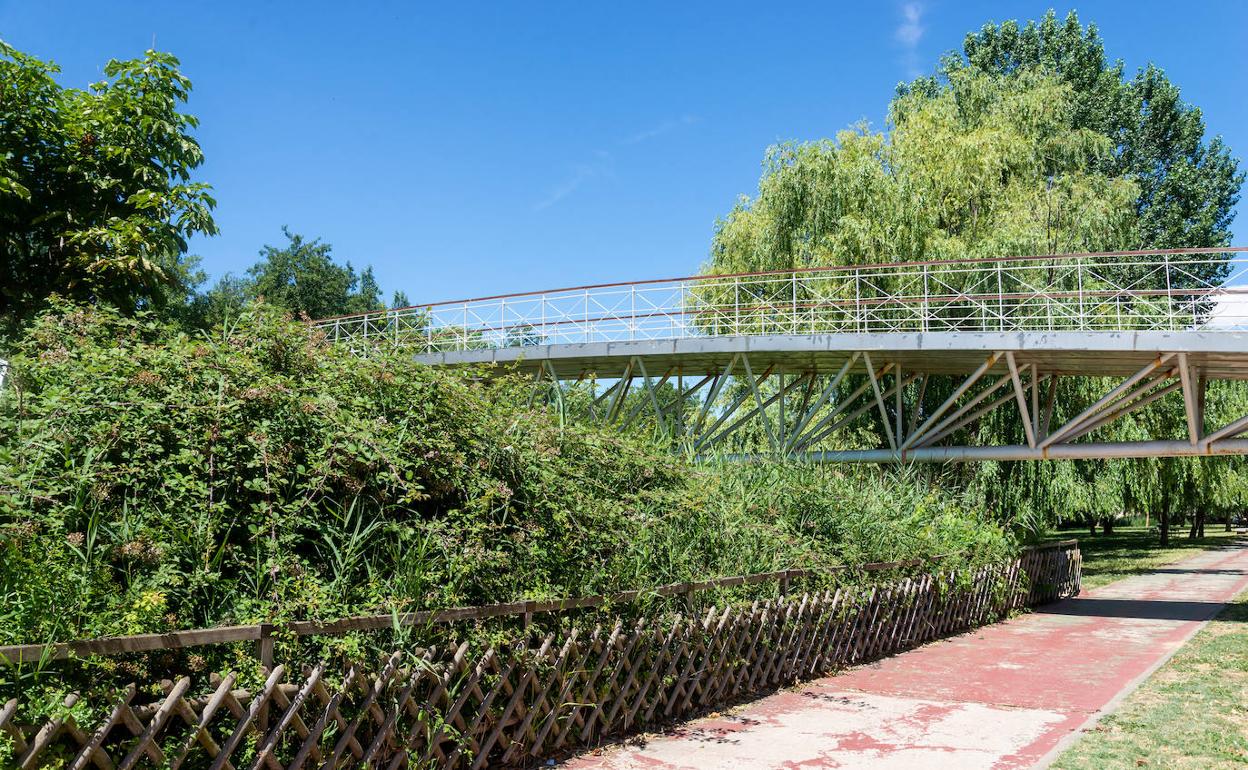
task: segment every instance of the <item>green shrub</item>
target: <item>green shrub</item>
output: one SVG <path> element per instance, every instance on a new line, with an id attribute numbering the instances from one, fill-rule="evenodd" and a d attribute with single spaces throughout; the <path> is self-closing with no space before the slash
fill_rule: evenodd
<path id="1" fill-rule="evenodd" d="M 967 559 L 999 558 L 1011 548 L 1008 537 L 989 518 L 916 474 L 878 469 L 770 464 L 688 466 L 648 438 L 561 420 L 544 406 L 529 406 L 531 383 L 498 370 L 432 370 L 399 353 L 354 354 L 268 306 L 254 305 L 233 325 L 210 336 L 192 336 L 146 317 L 127 318 L 106 309 L 62 305 L 39 318 L 17 344 L 0 414 L 0 644 L 28 643 L 238 623 L 277 622 L 605 592 L 750 572 L 886 560 L 955 552 Z M 227 665 L 235 653 L 221 653 L 207 665 Z M 340 651 L 359 649 L 359 641 L 340 640 Z"/>
<path id="2" fill-rule="evenodd" d="M 525 410 L 516 380 L 425 368 L 400 355 L 359 357 L 324 342 L 316 332 L 261 306 L 213 338 L 194 338 L 149 320 L 127 320 L 105 310 L 70 308 L 41 317 L 13 356 L 13 379 L 0 420 L 0 472 L 6 481 L 0 509 L 5 524 L 3 589 L 12 596 L 0 637 L 7 641 L 148 631 L 219 623 L 334 616 L 349 612 L 490 601 L 525 592 L 559 593 L 592 587 L 631 527 L 627 521 L 650 494 L 683 485 L 684 474 L 672 459 L 627 437 L 572 426 L 560 430 L 543 410 Z M 40 597 L 58 597 L 54 609 Z"/>

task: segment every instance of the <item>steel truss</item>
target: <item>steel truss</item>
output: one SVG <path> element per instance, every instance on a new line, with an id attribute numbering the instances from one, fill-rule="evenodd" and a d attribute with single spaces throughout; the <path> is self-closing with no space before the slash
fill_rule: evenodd
<path id="1" fill-rule="evenodd" d="M 1248 246 L 870 264 L 595 285 L 428 304 L 312 322 L 326 337 L 365 355 L 385 346 L 401 348 L 426 364 L 442 366 L 494 365 L 536 374 L 535 398 L 547 399 L 563 414 L 579 408 L 590 386 L 586 418 L 623 428 L 650 423 L 694 456 L 784 456 L 826 461 L 883 462 L 1182 456 L 1248 454 L 1248 415 L 1219 426 L 1207 426 L 1206 382 L 1248 378 Z M 1127 442 L 1097 442 L 1103 428 L 1164 399 L 1182 399 L 1186 435 Z M 1018 411 L 1016 444 L 972 446 L 977 424 L 1004 408 Z M 1122 378 L 1089 406 L 1058 404 L 1061 377 Z M 878 447 L 845 450 L 844 431 L 867 426 L 880 438 Z M 1075 415 L 1057 426 L 1053 416 Z"/>
<path id="2" fill-rule="evenodd" d="M 645 420 L 671 438 L 678 447 L 700 458 L 748 460 L 780 456 L 816 462 L 926 462 L 1248 455 L 1248 440 L 1236 437 L 1248 431 L 1248 415 L 1212 429 L 1207 425 L 1205 403 L 1208 378 L 1185 352 L 1162 353 L 1110 388 L 1100 398 L 1061 424 L 1054 424 L 1055 409 L 1060 377 L 1079 376 L 1042 368 L 1019 350 L 987 351 L 981 364 L 966 376 L 909 368 L 876 352 L 852 351 L 837 369 L 785 367 L 759 361 L 747 353 L 734 353 L 723 365 L 707 371 L 690 371 L 676 363 L 653 372 L 642 356 L 630 356 L 610 381 L 592 386 L 586 411 L 591 420 L 625 430 Z M 1184 404 L 1184 437 L 1107 443 L 1087 440 L 1106 426 L 1172 395 Z M 595 380 L 592 370 L 563 376 L 549 360 L 535 368 L 535 395 L 564 410 L 569 390 Z M 980 420 L 1002 409 L 1015 409 L 1021 429 L 1018 444 L 982 446 L 966 444 Z M 821 444 L 844 428 L 873 427 L 886 446 L 867 449 L 826 449 Z M 939 404 L 927 397 L 930 384 L 943 377 L 952 390 Z"/>

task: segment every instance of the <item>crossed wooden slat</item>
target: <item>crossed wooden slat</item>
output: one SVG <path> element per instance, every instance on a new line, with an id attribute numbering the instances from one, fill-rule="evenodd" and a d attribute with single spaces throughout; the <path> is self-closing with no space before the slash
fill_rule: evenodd
<path id="1" fill-rule="evenodd" d="M 190 678 L 179 679 L 155 702 L 135 707 L 136 686 L 117 693 L 96 724 L 81 727 L 71 718 L 47 720 L 33 729 L 18 725 L 18 700 L 0 705 L 0 733 L 8 737 L 18 768 L 35 768 L 64 756 L 68 768 L 198 767 L 291 770 L 298 768 L 399 767 L 476 768 L 529 762 L 645 726 L 693 714 L 746 695 L 783 686 L 845 666 L 870 660 L 982 623 L 1024 606 L 1078 591 L 1080 559 L 1077 549 L 1029 551 L 1020 561 L 980 566 L 964 573 L 946 571 L 708 608 L 696 615 L 662 615 L 595 627 L 588 633 L 550 631 L 532 641 L 475 651 L 468 642 L 443 650 L 431 648 L 412 656 L 390 655 L 372 675 L 361 665 L 348 666 L 339 681 L 322 663 L 297 673 L 276 665 L 256 692 L 237 689 L 237 676 L 229 674 L 204 696 L 193 697 Z M 72 694 L 65 702 L 67 712 L 80 697 Z"/>

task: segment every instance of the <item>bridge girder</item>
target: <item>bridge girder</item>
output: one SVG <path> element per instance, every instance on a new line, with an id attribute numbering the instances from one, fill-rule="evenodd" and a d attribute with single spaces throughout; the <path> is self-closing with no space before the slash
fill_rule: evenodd
<path id="1" fill-rule="evenodd" d="M 562 409 L 569 389 L 579 382 L 596 382 L 587 411 L 591 419 L 623 429 L 647 419 L 695 456 L 750 460 L 775 455 L 815 462 L 933 462 L 1248 455 L 1248 439 L 1235 438 L 1248 430 L 1248 415 L 1218 426 L 1206 426 L 1205 391 L 1209 380 L 1248 380 L 1248 337 L 1228 333 L 1170 332 L 1116 334 L 1072 333 L 945 335 L 855 335 L 866 339 L 838 340 L 826 336 L 688 340 L 547 346 L 438 354 L 442 365 L 479 363 L 474 358 L 533 372 L 537 392 Z M 1165 398 L 1181 399 L 1186 420 L 1183 436 L 1119 442 L 1091 441 L 1102 428 Z M 980 421 L 1005 408 L 1015 411 L 1022 441 L 1009 445 L 975 445 L 965 440 Z M 1116 379 L 1088 406 L 1057 403 L 1060 381 L 1073 376 Z M 880 439 L 879 447 L 828 448 L 825 443 L 844 429 L 871 426 Z M 934 382 L 947 393 L 938 403 L 929 396 Z M 1055 411 L 1071 416 L 1054 425 Z M 843 342 L 863 342 L 856 350 Z"/>

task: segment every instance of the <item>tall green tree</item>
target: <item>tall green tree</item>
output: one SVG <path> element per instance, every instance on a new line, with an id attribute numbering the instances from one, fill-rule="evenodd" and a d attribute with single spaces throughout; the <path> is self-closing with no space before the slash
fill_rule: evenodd
<path id="1" fill-rule="evenodd" d="M 339 264 L 333 258 L 331 245 L 319 239 L 308 239 L 284 226 L 282 232 L 287 242 L 281 246 L 266 245 L 261 249 L 259 261 L 248 269 L 245 277 L 226 275 L 208 290 L 194 298 L 191 314 L 193 325 L 212 326 L 232 317 L 236 317 L 247 302 L 259 299 L 287 310 L 294 315 L 320 318 L 385 309 L 380 287 L 370 265 L 358 274 L 350 262 Z"/>
<path id="2" fill-rule="evenodd" d="M 1102 171 L 1123 177 L 1137 184 L 1137 219 L 1131 246 L 1152 248 L 1213 247 L 1230 244 L 1230 228 L 1244 175 L 1220 136 L 1209 137 L 1201 109 L 1182 100 L 1180 89 L 1152 62 L 1129 77 L 1121 60 L 1110 61 L 1096 25 L 1083 26 L 1073 10 L 1060 22 L 1052 9 L 1040 20 L 1020 25 L 1015 21 L 985 25 L 981 30 L 967 35 L 961 52 L 946 56 L 936 74 L 898 88 L 901 94 L 917 92 L 929 95 L 951 87 L 955 73 L 968 71 L 986 74 L 1014 76 L 1038 68 L 1070 86 L 1073 126 L 1099 133 L 1111 143 L 1111 152 L 1099 159 Z"/>
<path id="3" fill-rule="evenodd" d="M 261 259 L 248 272 L 251 293 L 296 313 L 304 313 L 313 318 L 354 312 L 359 304 L 370 303 L 376 307 L 378 292 L 374 281 L 367 288 L 371 296 L 360 295 L 360 277 L 349 263 L 338 265 L 332 258 L 332 246 L 318 239 L 309 240 L 283 226 L 282 231 L 288 242 L 280 247 L 265 244 L 260 253 Z M 363 310 L 375 307 L 358 307 Z"/>
<path id="4" fill-rule="evenodd" d="M 124 310 L 161 306 L 184 295 L 195 268 L 185 260 L 190 236 L 217 232 L 211 212 L 215 205 L 208 185 L 192 180 L 205 157 L 193 134 L 198 120 L 181 110 L 192 88 L 173 55 L 148 50 L 142 59 L 109 62 L 104 68 L 105 79 L 84 89 L 62 87 L 56 79 L 59 68 L 0 42 L 0 318 L 10 330 L 41 308 L 52 293 L 83 301 L 110 303 Z"/>
<path id="5" fill-rule="evenodd" d="M 1217 247 L 1230 244 L 1234 211 L 1245 176 L 1220 136 L 1209 137 L 1201 109 L 1182 100 L 1180 89 L 1152 62 L 1129 77 L 1121 60 L 1110 61 L 1096 25 L 1083 26 L 1073 11 L 1061 22 L 1051 9 L 1040 21 L 992 23 L 966 36 L 961 52 L 946 56 L 936 74 L 899 88 L 899 94 L 936 94 L 950 89 L 965 72 L 1014 77 L 1039 68 L 1071 87 L 1074 126 L 1096 132 L 1109 142 L 1110 151 L 1098 160 L 1101 171 L 1136 184 L 1134 232 L 1122 245 L 1131 248 Z M 1161 459 L 1157 460 L 1083 461 L 1073 463 L 1074 474 L 1086 483 L 1070 486 L 1058 475 L 1024 465 L 980 468 L 982 487 L 989 496 L 1005 489 L 1037 490 L 1051 484 L 1050 493 L 1065 497 L 1066 513 L 1109 522 L 1119 511 L 1146 510 L 1159 514 L 1163 541 L 1168 538 L 1169 523 L 1189 514 L 1199 522 L 1207 509 L 1243 502 L 1229 479 L 1243 469 L 1240 459 Z M 1173 396 L 1151 411 L 1108 427 L 1121 440 L 1183 434 L 1182 404 Z M 1225 278 L 1226 264 L 1202 262 L 1186 269 L 1194 285 Z M 1242 387 L 1223 385 L 1219 403 L 1243 403 Z M 1067 397 L 1075 404 L 1093 391 L 1076 383 Z M 1107 492 L 1094 498 L 1079 492 L 1095 486 Z"/>

